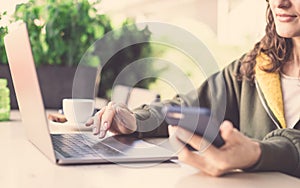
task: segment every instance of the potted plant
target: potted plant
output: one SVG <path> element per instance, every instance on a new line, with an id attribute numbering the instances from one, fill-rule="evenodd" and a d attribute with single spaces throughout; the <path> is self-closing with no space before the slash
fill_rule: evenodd
<path id="1" fill-rule="evenodd" d="M 39 79 L 46 108 L 53 108 L 58 109 L 61 105 L 61 98 L 72 97 L 72 83 L 76 69 L 83 55 L 92 44 L 108 32 L 113 30 L 110 18 L 106 15 L 98 14 L 96 7 L 99 5 L 100 1 L 91 2 L 87 0 L 50 0 L 43 2 L 35 0 L 31 0 L 28 2 L 17 5 L 14 17 L 15 21 L 20 20 L 24 21 L 27 25 L 29 33 L 32 50 L 37 69 Z M 151 50 L 150 44 L 143 44 L 124 49 L 110 60 L 103 69 L 101 76 L 105 82 L 101 82 L 98 96 L 104 97 L 108 98 L 110 89 L 113 83 L 113 78 L 121 69 L 134 60 L 150 54 Z M 115 40 L 123 40 L 127 37 L 145 37 L 149 39 L 151 34 L 146 29 L 140 30 L 136 27 L 126 27 L 125 25 L 129 23 L 134 23 L 134 21 L 128 19 L 124 21 L 124 34 L 129 32 L 125 32 L 126 28 L 132 29 L 132 36 L 125 36 L 122 32 L 115 36 Z M 149 83 L 156 79 L 152 79 L 138 85 L 146 88 Z M 95 56 L 101 62 L 101 57 Z M 148 70 L 154 69 L 149 65 Z M 112 45 L 118 45 L 114 41 Z M 12 108 L 16 107 L 12 104 Z"/>

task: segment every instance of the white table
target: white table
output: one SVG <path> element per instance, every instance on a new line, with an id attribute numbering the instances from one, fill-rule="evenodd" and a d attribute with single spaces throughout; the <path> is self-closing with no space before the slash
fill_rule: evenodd
<path id="1" fill-rule="evenodd" d="M 146 164 L 149 167 L 130 167 L 122 165 L 113 164 L 66 166 L 59 166 L 52 163 L 29 142 L 27 141 L 18 111 L 12 111 L 11 116 L 11 121 L 0 123 L 0 148 L 2 149 L 0 157 L 0 187 L 7 188 L 36 188 L 48 187 L 55 188 L 63 187 L 66 188 L 86 187 L 90 188 L 97 187 L 109 188 L 118 187 L 134 188 L 139 187 L 182 187 L 186 188 L 195 187 L 210 187 L 208 188 L 221 187 L 240 188 L 269 187 L 273 188 L 278 187 L 299 188 L 300 184 L 300 179 L 295 178 L 281 173 L 238 173 L 232 174 L 219 178 L 210 177 L 203 174 L 196 169 L 181 163 Z"/>

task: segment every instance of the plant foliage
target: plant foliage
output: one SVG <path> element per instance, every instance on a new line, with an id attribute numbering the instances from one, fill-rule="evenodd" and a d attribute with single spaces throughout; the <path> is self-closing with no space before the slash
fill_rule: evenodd
<path id="1" fill-rule="evenodd" d="M 7 26 L 0 26 L 0 62 L 2 62 L 7 63 L 7 59 L 5 50 L 4 45 L 4 37 L 8 32 Z M 3 16 L 6 16 L 6 12 L 2 13 L 0 11 L 0 21 L 2 20 Z"/>
<path id="2" fill-rule="evenodd" d="M 108 32 L 114 30 L 111 23 L 111 19 L 106 15 L 98 13 L 96 7 L 99 7 L 100 0 L 92 2 L 88 0 L 48 0 L 44 2 L 36 0 L 29 0 L 29 2 L 17 5 L 14 17 L 16 21 L 21 20 L 26 23 L 28 28 L 34 59 L 37 66 L 46 65 L 75 66 L 79 64 L 81 59 L 84 54 L 94 42 L 102 37 Z M 150 56 L 152 51 L 149 43 L 145 42 L 144 44 L 139 44 L 128 47 L 120 51 L 110 59 L 102 69 L 99 96 L 109 98 L 109 92 L 117 75 L 121 72 L 123 68 L 134 61 L 144 57 Z M 150 40 L 151 34 L 147 28 L 141 30 L 136 27 L 133 20 L 127 19 L 123 21 L 123 27 L 114 36 L 108 44 L 106 50 L 117 48 L 122 42 L 131 40 L 134 38 L 139 38 L 145 41 Z M 134 72 L 124 80 L 122 84 L 129 84 L 135 81 L 139 74 L 146 71 L 154 71 L 150 63 L 145 66 L 136 68 Z M 146 88 L 151 82 L 155 81 L 155 78 L 140 81 L 136 86 Z M 101 56 L 95 55 L 99 62 L 101 62 Z"/>
<path id="3" fill-rule="evenodd" d="M 107 32 L 112 30 L 110 19 L 105 15 L 97 14 L 97 11 L 95 7 L 99 2 L 98 1 L 91 3 L 87 0 L 49 0 L 43 3 L 39 2 L 39 3 L 35 0 L 31 0 L 27 3 L 19 4 L 16 8 L 15 15 L 15 19 L 24 21 L 27 25 L 30 36 L 30 40 L 35 61 L 37 65 L 45 64 L 58 65 L 65 65 L 70 66 L 77 65 L 80 61 L 81 57 L 93 42 L 103 36 Z"/>

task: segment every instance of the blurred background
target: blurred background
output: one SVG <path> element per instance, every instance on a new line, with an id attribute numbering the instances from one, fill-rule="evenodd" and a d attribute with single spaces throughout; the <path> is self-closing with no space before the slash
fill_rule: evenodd
<path id="1" fill-rule="evenodd" d="M 113 0 L 102 0 L 98 2 L 95 0 L 77 0 L 72 1 L 68 0 L 64 1 L 60 0 L 37 0 L 33 1 L 23 0 L 2 0 L 0 3 L 0 13 L 1 11 L 0 25 L 2 34 L 0 44 L 2 55 L 3 53 L 3 37 L 7 31 L 5 28 L 11 22 L 17 20 L 26 20 L 27 24 L 32 24 L 32 30 L 29 29 L 29 35 L 39 30 L 40 34 L 30 37 L 31 44 L 39 49 L 33 50 L 34 56 L 37 66 L 45 64 L 52 65 L 56 64 L 70 66 L 76 61 L 75 65 L 80 60 L 72 59 L 66 59 L 64 55 L 59 59 L 50 59 L 58 56 L 58 54 L 49 54 L 51 48 L 55 49 L 55 43 L 51 44 L 49 41 L 58 39 L 53 33 L 68 33 L 63 29 L 71 27 L 67 25 L 63 28 L 62 16 L 58 20 L 47 20 L 51 11 L 51 6 L 56 13 L 65 8 L 66 15 L 70 15 L 72 11 L 79 12 L 78 10 L 71 10 L 66 4 L 89 2 L 94 10 L 93 14 L 101 15 L 95 23 L 90 20 L 86 21 L 88 25 L 96 24 L 101 25 L 103 29 L 93 27 L 93 36 L 89 42 L 86 38 L 90 38 L 89 35 L 80 36 L 81 42 L 84 41 L 86 46 L 90 45 L 92 41 L 109 31 L 119 27 L 127 23 L 138 23 L 152 21 L 174 24 L 185 29 L 200 39 L 208 48 L 216 60 L 220 68 L 225 66 L 251 49 L 264 33 L 266 4 L 265 0 L 160 0 L 125 0 L 121 1 Z M 113 81 L 108 81 L 116 75 L 121 70 L 112 70 L 120 68 L 120 59 L 128 59 L 129 62 L 153 54 L 178 65 L 192 81 L 196 85 L 200 84 L 206 76 L 189 63 L 190 59 L 183 54 L 171 49 L 166 49 L 160 46 L 150 45 L 145 45 L 126 51 L 116 59 L 116 63 L 106 69 L 107 75 L 102 75 L 102 80 L 106 80 L 106 84 L 100 83 L 98 95 L 99 98 L 111 99 L 111 85 Z M 168 84 L 161 80 L 157 79 L 149 79 L 137 86 L 143 87 L 160 94 L 162 99 L 170 98 L 174 96 L 175 92 Z M 144 28 L 133 28 L 134 31 L 142 31 L 141 37 L 147 38 L 151 37 Z M 55 108 L 59 106 L 59 102 L 53 106 L 50 105 L 56 102 L 50 101 L 48 107 Z M 171 74 L 166 68 L 158 74 Z M 62 27 L 62 31 L 51 30 L 51 26 L 57 28 Z M 15 14 L 16 6 L 23 3 L 27 4 L 20 7 Z M 136 54 L 132 60 L 127 58 L 130 53 Z M 42 18 L 45 13 L 44 8 L 47 8 L 48 17 Z M 1 55 L 0 63 L 5 64 L 5 58 Z M 149 70 L 157 70 L 157 67 L 148 67 Z M 92 29 L 90 29 L 81 32 L 90 32 Z M 42 55 L 37 56 L 40 49 Z M 41 62 L 47 58 L 47 63 Z M 75 25 L 74 19 L 70 18 L 69 23 L 73 20 Z M 4 74 L 0 72 L 0 78 Z M 78 51 L 76 54 L 82 56 Z M 35 4 L 28 5 L 28 2 Z M 65 5 L 60 7 L 60 3 Z M 60 47 L 64 46 L 59 43 Z M 35 45 L 34 41 L 38 41 Z M 50 36 L 51 31 L 53 35 Z M 91 14 L 90 10 L 87 11 Z"/>

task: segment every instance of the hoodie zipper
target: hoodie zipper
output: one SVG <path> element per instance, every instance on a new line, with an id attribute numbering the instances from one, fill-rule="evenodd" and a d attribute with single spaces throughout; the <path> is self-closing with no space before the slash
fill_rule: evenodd
<path id="1" fill-rule="evenodd" d="M 267 113 L 272 120 L 274 124 L 275 124 L 278 129 L 282 129 L 281 127 L 272 115 L 269 108 L 268 107 L 264 99 L 261 91 L 258 84 L 257 80 L 255 78 L 255 84 L 258 94 L 263 106 L 265 109 Z"/>

